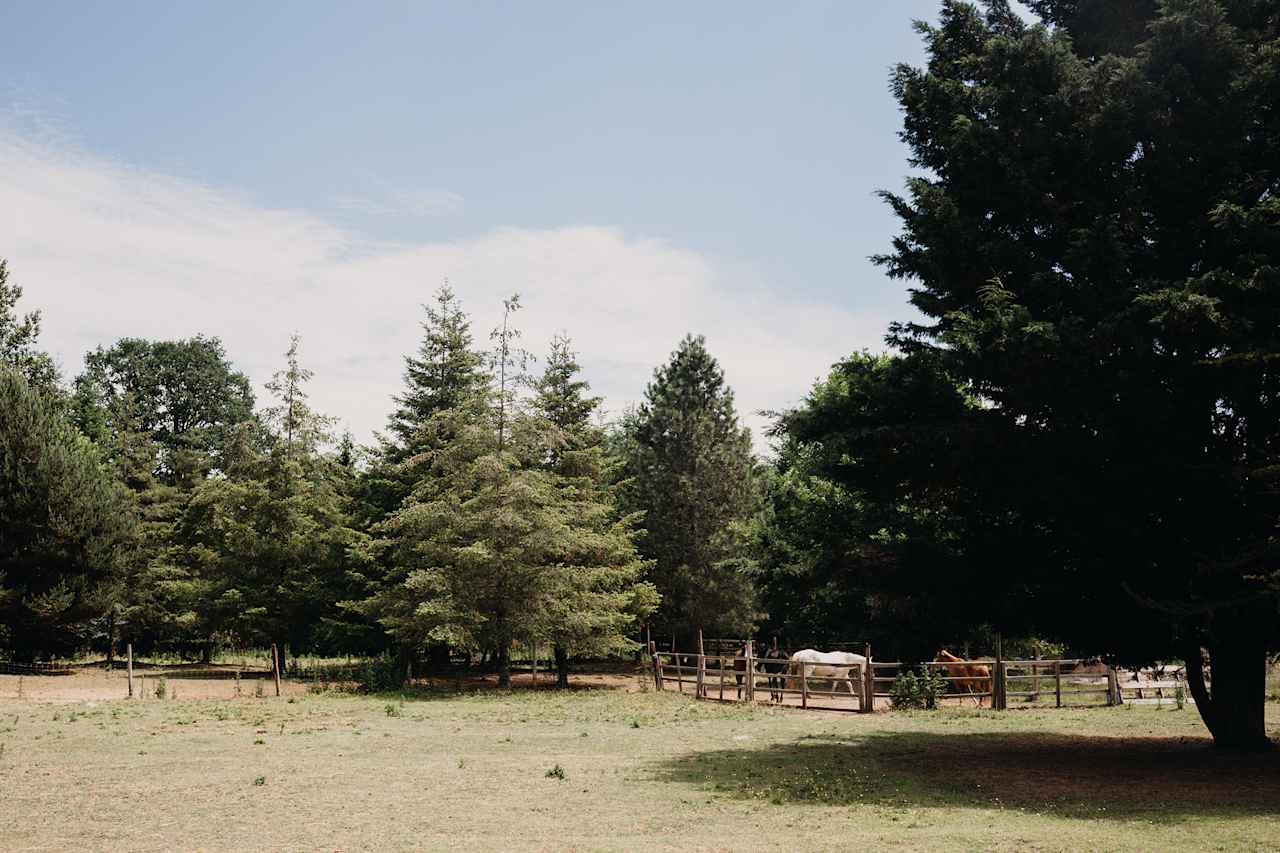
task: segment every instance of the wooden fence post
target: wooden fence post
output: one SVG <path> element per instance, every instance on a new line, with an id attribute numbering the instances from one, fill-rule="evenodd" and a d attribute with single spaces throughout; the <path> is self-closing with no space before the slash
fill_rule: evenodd
<path id="1" fill-rule="evenodd" d="M 676 651 L 674 635 L 671 651 L 677 675 L 678 691 L 683 694 L 683 670 L 684 668 L 681 657 Z"/>
<path id="2" fill-rule="evenodd" d="M 808 696 L 807 683 L 807 675 L 805 671 L 804 663 L 802 662 L 799 667 L 800 674 L 801 696 L 802 708 L 807 708 L 807 700 Z"/>
<path id="3" fill-rule="evenodd" d="M 874 709 L 875 686 L 871 644 L 867 642 L 864 647 L 864 655 L 866 659 L 864 676 L 863 695 L 860 711 L 866 713 L 871 713 Z"/>
<path id="4" fill-rule="evenodd" d="M 992 673 L 991 691 L 992 695 L 992 706 L 994 710 L 1004 710 L 1003 693 L 1004 678 L 1001 635 L 997 633 L 995 639 L 996 658 Z"/>
<path id="5" fill-rule="evenodd" d="M 1120 696 L 1119 681 L 1117 676 L 1115 667 L 1108 667 L 1107 676 L 1108 680 L 1107 685 L 1107 702 L 1108 706 L 1113 706 L 1121 704 Z"/>
<path id="6" fill-rule="evenodd" d="M 1057 660 L 1054 665 L 1055 689 L 1055 707 L 1061 708 L 1062 704 L 1061 679 L 1061 661 Z"/>
<path id="7" fill-rule="evenodd" d="M 664 678 L 662 660 L 660 654 L 655 650 L 653 654 L 653 658 L 655 670 L 655 678 L 658 690 L 661 691 L 665 689 L 663 684 Z"/>
<path id="8" fill-rule="evenodd" d="M 133 663 L 132 646 L 130 642 L 126 647 L 127 655 L 127 669 L 128 691 L 128 697 L 133 699 L 134 695 L 133 670 Z"/>
<path id="9" fill-rule="evenodd" d="M 699 699 L 705 699 L 705 648 L 702 628 L 698 628 L 698 659 L 697 676 L 696 697 Z"/>
<path id="10" fill-rule="evenodd" d="M 276 643 L 272 643 L 272 659 L 273 673 L 275 688 L 275 693 L 278 698 L 281 694 L 280 669 L 280 663 L 279 650 Z"/>
<path id="11" fill-rule="evenodd" d="M 754 670 L 754 639 L 748 639 L 746 646 L 745 656 L 747 683 L 747 702 L 754 702 L 755 671 Z"/>

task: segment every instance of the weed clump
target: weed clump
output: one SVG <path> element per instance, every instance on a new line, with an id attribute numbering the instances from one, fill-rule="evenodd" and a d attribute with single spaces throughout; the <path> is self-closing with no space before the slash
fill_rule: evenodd
<path id="1" fill-rule="evenodd" d="M 900 673 L 895 679 L 890 689 L 890 697 L 893 709 L 909 709 L 932 710 L 937 708 L 940 699 L 946 694 L 947 682 L 940 674 L 931 671 L 926 667 L 921 667 L 918 673 L 907 670 Z"/>
<path id="2" fill-rule="evenodd" d="M 557 763 L 544 774 L 545 778 L 554 778 L 563 781 L 567 779 L 567 775 L 562 766 Z"/>

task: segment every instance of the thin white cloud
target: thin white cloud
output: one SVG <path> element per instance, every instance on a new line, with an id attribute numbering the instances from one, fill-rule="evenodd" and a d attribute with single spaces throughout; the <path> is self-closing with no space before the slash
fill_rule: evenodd
<path id="1" fill-rule="evenodd" d="M 304 361 L 315 370 L 313 403 L 347 423 L 362 441 L 384 425 L 392 394 L 401 390 L 402 358 L 419 344 L 421 307 L 445 277 L 451 281 L 472 316 L 477 340 L 485 342 L 505 296 L 518 291 L 526 308 L 519 315 L 526 346 L 537 353 L 557 331 L 568 331 L 581 355 L 586 375 L 614 413 L 640 399 L 653 371 L 687 332 L 702 333 L 724 367 L 746 421 L 759 431 L 764 421 L 753 412 L 795 403 L 832 362 L 858 347 L 879 348 L 886 321 L 835 305 L 808 301 L 789 290 L 746 285 L 715 260 L 691 250 L 604 226 L 572 226 L 550 229 L 499 228 L 470 239 L 399 245 L 380 244 L 309 213 L 262 207 L 200 183 L 122 165 L 0 127 L 0 253 L 26 292 L 23 308 L 44 310 L 44 342 L 71 376 L 80 369 L 84 352 L 124 336 L 174 338 L 203 333 L 222 338 L 232 359 L 260 386 L 279 365 L 291 332 L 302 334 Z"/>

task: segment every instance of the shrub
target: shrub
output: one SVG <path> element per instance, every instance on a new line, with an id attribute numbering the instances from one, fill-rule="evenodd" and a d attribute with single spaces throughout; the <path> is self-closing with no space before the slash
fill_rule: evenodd
<path id="1" fill-rule="evenodd" d="M 936 709 L 938 702 L 947 691 L 947 681 L 940 674 L 929 671 L 927 667 L 921 667 L 918 673 L 907 670 L 902 671 L 895 679 L 890 690 L 891 705 L 895 709 Z"/>
<path id="2" fill-rule="evenodd" d="M 403 685 L 403 672 L 397 664 L 395 657 L 389 654 L 385 654 L 367 660 L 359 674 L 359 679 L 364 692 L 369 693 L 389 692 L 399 690 Z"/>
<path id="3" fill-rule="evenodd" d="M 555 778 L 564 781 L 567 777 L 565 770 L 557 763 L 554 767 L 546 771 L 545 776 L 547 778 Z"/>

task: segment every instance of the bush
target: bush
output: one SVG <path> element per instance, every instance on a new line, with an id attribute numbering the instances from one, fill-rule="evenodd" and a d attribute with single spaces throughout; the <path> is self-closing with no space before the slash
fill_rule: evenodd
<path id="1" fill-rule="evenodd" d="M 363 691 L 367 693 L 380 693 L 397 691 L 403 688 L 403 671 L 397 664 L 395 657 L 389 654 L 384 654 L 367 660 L 358 675 Z"/>
<path id="2" fill-rule="evenodd" d="M 920 667 L 918 674 L 909 670 L 902 671 L 895 679 L 889 692 L 893 709 L 920 709 L 931 710 L 936 708 L 939 700 L 947 691 L 947 681 L 939 674 L 932 672 L 926 667 Z"/>

